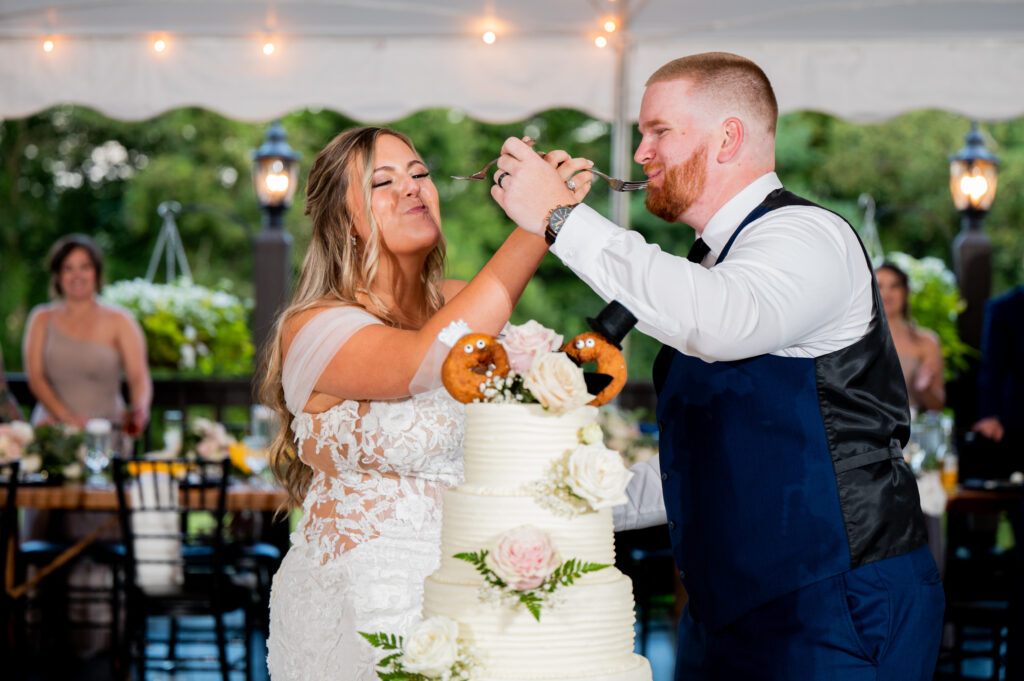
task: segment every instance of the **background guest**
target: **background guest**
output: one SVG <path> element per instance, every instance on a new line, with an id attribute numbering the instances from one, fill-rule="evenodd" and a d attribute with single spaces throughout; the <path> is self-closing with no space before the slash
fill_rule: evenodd
<path id="1" fill-rule="evenodd" d="M 885 309 L 887 319 L 906 383 L 910 406 L 915 413 L 924 410 L 941 410 L 945 405 L 944 363 L 938 336 L 931 330 L 917 326 L 910 318 L 909 281 L 906 273 L 893 263 L 886 262 L 876 269 L 876 278 Z"/>
<path id="2" fill-rule="evenodd" d="M 152 385 L 147 365 L 145 340 L 140 326 L 129 313 L 101 302 L 97 297 L 102 285 L 103 257 L 97 245 L 86 235 L 72 234 L 59 239 L 49 251 L 47 266 L 51 274 L 51 294 L 53 302 L 35 307 L 30 314 L 23 343 L 23 360 L 30 388 L 38 402 L 32 417 L 33 424 L 62 422 L 82 429 L 89 418 L 104 418 L 134 434 L 141 432 L 148 423 L 152 391 Z M 131 403 L 130 411 L 126 411 L 120 388 L 122 374 L 126 377 Z"/>
<path id="3" fill-rule="evenodd" d="M 978 419 L 972 430 L 1002 445 L 1002 449 L 1008 452 L 1015 449 L 1019 452 L 1024 440 L 1024 429 L 1019 425 L 1024 414 L 1024 284 L 988 301 L 985 310 L 982 341 L 982 358 L 979 374 L 979 390 Z M 1015 470 L 1020 470 L 1024 465 L 1017 461 Z"/>
<path id="4" fill-rule="evenodd" d="M 13 395 L 10 391 L 5 378 L 3 362 L 2 348 L 0 348 L 0 422 L 7 422 L 24 419 L 19 406 Z"/>

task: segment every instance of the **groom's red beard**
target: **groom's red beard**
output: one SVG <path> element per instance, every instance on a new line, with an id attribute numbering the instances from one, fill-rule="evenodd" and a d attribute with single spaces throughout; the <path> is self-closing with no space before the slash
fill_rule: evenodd
<path id="1" fill-rule="evenodd" d="M 670 168 L 665 173 L 660 187 L 648 186 L 645 205 L 650 213 L 668 222 L 674 222 L 691 207 L 694 202 L 703 194 L 707 176 L 706 168 L 707 144 L 699 148 L 684 162 Z M 646 164 L 643 169 L 647 176 L 664 168 L 663 164 Z"/>

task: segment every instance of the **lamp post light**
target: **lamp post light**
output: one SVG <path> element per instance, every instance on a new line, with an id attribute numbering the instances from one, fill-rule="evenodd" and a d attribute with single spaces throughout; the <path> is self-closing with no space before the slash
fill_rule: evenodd
<path id="1" fill-rule="evenodd" d="M 950 187 L 955 207 L 962 214 L 961 230 L 953 242 L 953 260 L 955 273 L 966 307 L 959 319 L 960 337 L 974 348 L 980 347 L 984 307 L 991 290 L 991 243 L 983 229 L 984 218 L 992 204 L 996 192 L 999 159 L 985 147 L 977 122 L 973 121 L 966 135 L 964 147 L 950 157 Z"/>
<path id="2" fill-rule="evenodd" d="M 253 341 L 259 352 L 273 327 L 275 316 L 286 302 L 291 280 L 291 236 L 284 228 L 284 213 L 291 204 L 296 188 L 300 154 L 287 145 L 285 129 L 276 119 L 267 130 L 264 142 L 253 154 L 253 180 L 258 199 L 264 214 L 263 228 L 255 240 L 254 265 L 255 305 L 253 317 Z"/>

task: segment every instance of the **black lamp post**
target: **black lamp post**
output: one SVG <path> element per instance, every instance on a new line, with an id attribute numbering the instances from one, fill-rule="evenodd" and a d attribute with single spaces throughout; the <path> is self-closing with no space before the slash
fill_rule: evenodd
<path id="1" fill-rule="evenodd" d="M 959 319 L 960 337 L 972 347 L 980 348 L 984 306 L 991 290 L 991 243 L 983 229 L 984 218 L 992 204 L 996 192 L 999 159 L 986 148 L 976 122 L 972 122 L 970 130 L 966 134 L 964 147 L 950 158 L 950 187 L 955 207 L 962 215 L 961 230 L 953 241 L 953 260 L 955 273 L 966 307 Z"/>
<path id="2" fill-rule="evenodd" d="M 263 228 L 255 241 L 254 265 L 255 305 L 253 317 L 253 341 L 258 352 L 272 330 L 275 317 L 286 302 L 291 282 L 291 236 L 284 228 L 283 216 L 292 201 L 296 188 L 300 154 L 287 145 L 285 131 L 280 122 L 275 120 L 267 131 L 264 143 L 253 154 L 254 163 L 252 172 L 255 190 L 264 215 Z"/>

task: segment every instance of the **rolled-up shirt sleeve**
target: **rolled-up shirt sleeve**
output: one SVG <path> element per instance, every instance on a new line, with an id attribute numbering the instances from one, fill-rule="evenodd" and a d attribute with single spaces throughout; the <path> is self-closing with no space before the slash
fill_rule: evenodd
<path id="1" fill-rule="evenodd" d="M 613 507 L 614 531 L 635 530 L 667 523 L 667 516 L 661 481 L 660 460 L 657 455 L 648 460 L 634 464 L 630 469 L 633 474 L 626 491 L 628 503 Z"/>
<path id="2" fill-rule="evenodd" d="M 851 304 L 872 281 L 862 255 L 851 251 L 840 230 L 850 230 L 838 217 L 819 209 L 778 209 L 745 229 L 725 260 L 710 270 L 646 242 L 640 234 L 620 228 L 584 204 L 571 213 L 551 251 L 606 301 L 618 300 L 638 318 L 638 330 L 686 354 L 710 361 L 726 361 L 752 357 L 822 340 L 841 347 L 858 340 L 870 318 L 870 297 L 860 299 L 868 305 L 856 332 L 847 337 L 836 337 L 837 328 L 849 315 Z M 852 276 L 836 276 L 837 270 L 849 271 Z M 808 350 L 808 356 L 822 353 Z"/>

